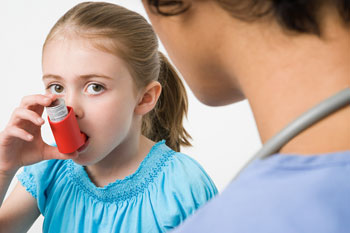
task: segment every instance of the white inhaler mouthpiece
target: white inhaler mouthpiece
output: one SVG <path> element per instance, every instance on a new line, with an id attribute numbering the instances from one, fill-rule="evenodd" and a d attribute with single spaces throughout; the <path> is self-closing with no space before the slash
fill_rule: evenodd
<path id="1" fill-rule="evenodd" d="M 52 104 L 50 106 L 46 107 L 47 113 L 51 122 L 58 122 L 63 120 L 68 114 L 68 110 L 65 104 L 65 103 L 64 99 L 60 98 L 59 98 L 52 102 Z"/>

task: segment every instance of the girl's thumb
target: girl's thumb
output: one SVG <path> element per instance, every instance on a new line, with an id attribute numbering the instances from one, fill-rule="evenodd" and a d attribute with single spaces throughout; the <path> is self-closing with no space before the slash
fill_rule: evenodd
<path id="1" fill-rule="evenodd" d="M 66 154 L 64 154 L 58 151 L 58 149 L 56 146 L 52 146 L 45 144 L 43 154 L 44 160 L 57 159 L 63 160 L 68 159 L 73 159 L 77 157 L 78 156 L 78 152 L 76 151 L 72 153 Z"/>

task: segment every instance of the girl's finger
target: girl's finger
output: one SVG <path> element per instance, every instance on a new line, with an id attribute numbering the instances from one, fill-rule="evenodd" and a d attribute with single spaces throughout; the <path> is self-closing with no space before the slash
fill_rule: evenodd
<path id="1" fill-rule="evenodd" d="M 9 125 L 17 125 L 20 121 L 25 120 L 27 120 L 38 126 L 40 126 L 44 123 L 44 119 L 35 112 L 28 109 L 21 108 L 17 108 L 14 112 L 9 123 Z"/>
<path id="2" fill-rule="evenodd" d="M 32 141 L 34 137 L 31 134 L 24 130 L 15 126 L 9 126 L 11 127 L 7 127 L 4 132 L 5 134 L 4 139 L 2 140 L 6 141 L 11 139 L 12 138 L 19 138 L 23 140 L 28 142 Z"/>
<path id="3" fill-rule="evenodd" d="M 45 107 L 50 105 L 57 97 L 54 95 L 46 95 L 39 94 L 35 95 L 32 95 L 23 97 L 20 106 L 23 108 L 28 108 L 32 106 L 38 105 L 45 106 Z"/>

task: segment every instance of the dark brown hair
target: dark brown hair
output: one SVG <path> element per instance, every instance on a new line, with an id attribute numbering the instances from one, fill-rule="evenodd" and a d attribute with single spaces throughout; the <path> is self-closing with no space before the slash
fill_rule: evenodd
<path id="1" fill-rule="evenodd" d="M 186 92 L 181 80 L 175 70 L 165 57 L 158 50 L 158 40 L 150 24 L 140 15 L 123 7 L 114 4 L 102 2 L 85 2 L 77 5 L 71 9 L 57 21 L 47 37 L 44 46 L 50 41 L 59 36 L 63 36 L 76 35 L 90 40 L 93 45 L 97 48 L 114 54 L 123 59 L 126 63 L 138 89 L 146 86 L 152 81 L 156 80 L 160 82 L 162 86 L 162 91 L 155 108 L 144 116 L 141 130 L 143 135 L 154 141 L 165 139 L 168 146 L 176 151 L 180 151 L 180 146 L 187 146 L 191 145 L 189 141 L 191 137 L 183 127 L 183 119 L 187 112 L 188 104 Z"/>
<path id="2" fill-rule="evenodd" d="M 273 16 L 283 28 L 300 33 L 309 33 L 319 35 L 321 35 L 321 23 L 320 12 L 322 7 L 335 7 L 338 11 L 345 24 L 350 24 L 350 0 L 212 0 L 219 4 L 222 8 L 228 12 L 234 17 L 246 21 L 253 21 L 268 16 Z M 191 0 L 147 0 L 153 12 L 166 16 L 174 16 L 185 12 L 191 7 Z"/>

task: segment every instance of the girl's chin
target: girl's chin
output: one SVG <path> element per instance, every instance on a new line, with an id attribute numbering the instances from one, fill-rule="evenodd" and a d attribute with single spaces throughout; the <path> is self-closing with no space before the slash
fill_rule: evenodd
<path id="1" fill-rule="evenodd" d="M 90 161 L 86 161 L 85 159 L 81 158 L 81 156 L 78 156 L 78 157 L 71 160 L 75 161 L 73 162 L 82 166 L 86 166 L 90 165 Z"/>
<path id="2" fill-rule="evenodd" d="M 92 160 L 94 159 L 90 157 L 92 156 L 88 156 L 88 153 L 83 153 L 85 154 L 79 153 L 77 157 L 73 159 L 72 159 L 75 163 L 83 166 L 87 166 L 92 165 L 96 163 L 96 161 Z"/>

